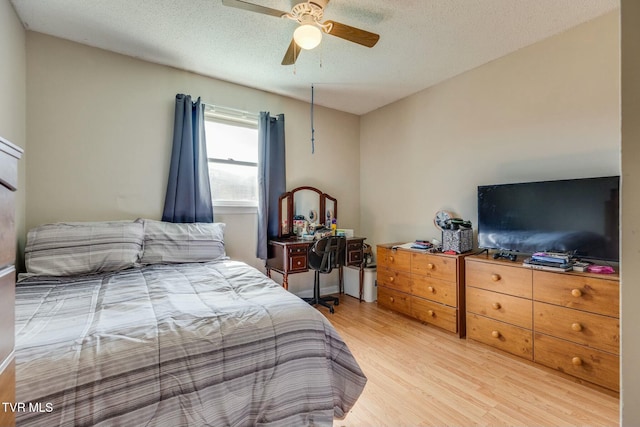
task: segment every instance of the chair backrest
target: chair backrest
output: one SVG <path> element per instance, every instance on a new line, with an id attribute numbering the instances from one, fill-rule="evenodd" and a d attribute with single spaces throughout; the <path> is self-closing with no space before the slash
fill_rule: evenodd
<path id="1" fill-rule="evenodd" d="M 309 249 L 308 258 L 309 267 L 322 273 L 330 273 L 332 269 L 344 265 L 345 260 L 346 238 L 343 236 L 328 236 L 320 239 L 313 244 Z"/>

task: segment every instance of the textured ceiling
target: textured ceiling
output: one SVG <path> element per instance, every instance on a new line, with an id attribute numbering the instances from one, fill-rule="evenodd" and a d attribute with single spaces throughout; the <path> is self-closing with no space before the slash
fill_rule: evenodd
<path id="1" fill-rule="evenodd" d="M 461 73 L 618 8 L 618 0 L 331 0 L 324 12 L 324 20 L 332 20 L 380 34 L 380 40 L 374 48 L 367 48 L 326 34 L 320 46 L 312 51 L 303 51 L 293 67 L 280 64 L 297 24 L 289 20 L 223 6 L 220 0 L 11 0 L 25 28 L 100 48 L 294 98 L 309 101 L 311 84 L 315 85 L 315 100 L 317 104 L 360 115 L 397 100 Z M 287 11 L 301 0 L 246 0 L 267 7 Z"/>

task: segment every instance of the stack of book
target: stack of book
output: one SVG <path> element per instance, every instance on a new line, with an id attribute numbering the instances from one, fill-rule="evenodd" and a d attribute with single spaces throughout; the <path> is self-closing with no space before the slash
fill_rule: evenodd
<path id="1" fill-rule="evenodd" d="M 571 255 L 562 253 L 544 252 L 535 252 L 530 258 L 526 258 L 523 263 L 523 266 L 536 269 L 556 271 L 569 271 L 573 269 L 573 263 Z"/>
<path id="2" fill-rule="evenodd" d="M 432 243 L 427 240 L 417 239 L 416 239 L 411 246 L 411 248 L 416 249 L 420 249 L 424 250 L 432 248 Z"/>

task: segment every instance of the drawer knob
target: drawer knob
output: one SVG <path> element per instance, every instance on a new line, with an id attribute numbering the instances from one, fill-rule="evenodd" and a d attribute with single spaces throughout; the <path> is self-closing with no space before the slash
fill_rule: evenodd
<path id="1" fill-rule="evenodd" d="M 435 314 L 433 310 L 428 310 L 427 313 L 429 317 L 434 317 L 434 313 Z"/>
<path id="2" fill-rule="evenodd" d="M 391 283 L 394 282 L 395 279 L 392 275 L 391 277 L 390 275 L 389 280 Z"/>
<path id="3" fill-rule="evenodd" d="M 394 297 L 390 297 L 389 299 L 391 300 L 389 301 L 393 303 L 395 301 Z"/>
<path id="4" fill-rule="evenodd" d="M 430 263 L 429 263 L 426 265 L 427 269 L 432 270 L 434 269 L 434 264 Z"/>
<path id="5" fill-rule="evenodd" d="M 495 274 L 495 273 L 491 275 L 491 280 L 495 282 L 499 281 L 500 279 L 501 281 L 501 276 L 499 274 Z"/>
<path id="6" fill-rule="evenodd" d="M 571 325 L 571 329 L 574 331 L 581 331 L 583 329 L 581 324 L 579 323 L 574 323 Z"/>
<path id="7" fill-rule="evenodd" d="M 571 291 L 571 293 L 574 297 L 578 297 L 582 296 L 582 292 L 581 290 L 576 288 Z"/>
<path id="8" fill-rule="evenodd" d="M 498 302 L 494 302 L 492 305 L 493 309 L 498 310 L 501 308 L 501 304 Z"/>
<path id="9" fill-rule="evenodd" d="M 394 257 L 393 256 L 389 256 L 389 260 L 390 262 L 394 262 Z"/>
<path id="10" fill-rule="evenodd" d="M 495 330 L 493 332 L 492 330 L 491 336 L 495 338 L 499 338 L 501 334 L 500 333 L 499 331 Z"/>
<path id="11" fill-rule="evenodd" d="M 581 358 L 576 356 L 572 358 L 572 364 L 575 366 L 581 366 L 583 362 Z"/>
<path id="12" fill-rule="evenodd" d="M 427 289 L 429 292 L 434 293 L 434 288 L 431 286 L 430 285 Z"/>

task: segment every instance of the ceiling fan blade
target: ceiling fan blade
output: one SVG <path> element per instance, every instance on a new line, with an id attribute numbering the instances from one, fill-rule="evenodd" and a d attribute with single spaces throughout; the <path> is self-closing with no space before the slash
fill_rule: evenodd
<path id="1" fill-rule="evenodd" d="M 324 32 L 328 34 L 353 42 L 371 48 L 377 43 L 380 37 L 378 34 L 373 33 L 347 25 L 332 21 L 326 21 L 322 24 L 330 24 L 330 28 Z"/>
<path id="2" fill-rule="evenodd" d="M 294 65 L 301 50 L 301 49 L 295 42 L 293 39 L 292 39 L 290 44 L 284 57 L 281 64 L 284 65 Z"/>
<path id="3" fill-rule="evenodd" d="M 282 11 L 266 7 L 240 0 L 222 0 L 223 5 L 236 8 L 254 12 L 265 14 L 277 17 L 282 17 L 288 13 Z"/>

